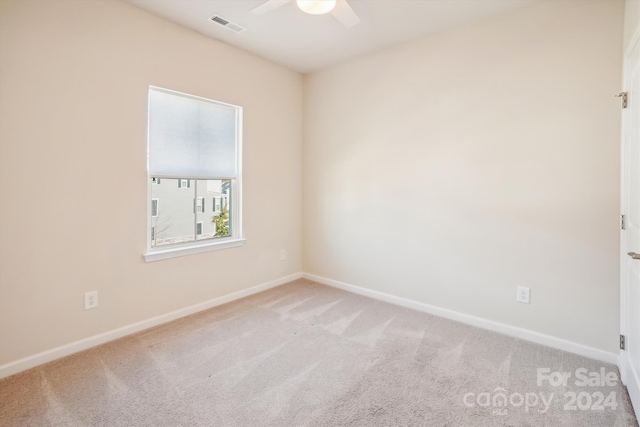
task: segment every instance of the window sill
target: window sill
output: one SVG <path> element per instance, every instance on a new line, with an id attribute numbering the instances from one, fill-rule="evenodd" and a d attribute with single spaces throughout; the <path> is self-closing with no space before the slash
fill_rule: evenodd
<path id="1" fill-rule="evenodd" d="M 230 248 L 244 245 L 246 240 L 243 238 L 233 238 L 228 240 L 195 244 L 186 246 L 174 247 L 163 249 L 151 250 L 144 254 L 144 258 L 146 262 L 152 262 L 170 258 L 172 258 L 210 251 Z"/>

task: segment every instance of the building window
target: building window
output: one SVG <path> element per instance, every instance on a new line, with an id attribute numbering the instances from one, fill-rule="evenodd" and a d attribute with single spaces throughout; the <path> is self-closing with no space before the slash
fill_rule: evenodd
<path id="1" fill-rule="evenodd" d="M 221 211 L 222 203 L 221 205 L 222 197 L 214 197 L 212 201 L 213 201 L 213 211 L 215 212 L 219 212 Z"/>
<path id="2" fill-rule="evenodd" d="M 240 173 L 241 157 L 241 129 L 242 111 L 240 107 L 155 87 L 149 88 L 148 144 L 149 206 L 149 236 L 147 253 L 145 257 L 148 261 L 200 251 L 242 245 L 240 207 L 241 177 Z M 213 212 L 206 213 L 206 198 L 212 201 Z M 159 211 L 158 199 L 163 199 L 163 211 Z M 150 185 L 160 183 L 161 178 L 164 185 Z"/>
<path id="3" fill-rule="evenodd" d="M 205 204 L 204 197 L 199 197 L 194 200 L 195 212 L 200 213 L 204 213 L 204 209 Z"/>

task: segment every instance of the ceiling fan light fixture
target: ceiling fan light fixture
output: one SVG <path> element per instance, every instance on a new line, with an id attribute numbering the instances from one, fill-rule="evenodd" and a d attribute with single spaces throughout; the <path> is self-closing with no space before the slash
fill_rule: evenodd
<path id="1" fill-rule="evenodd" d="M 337 0 L 296 0 L 297 6 L 303 11 L 309 14 L 315 15 L 319 15 L 328 13 L 332 11 L 335 7 Z"/>

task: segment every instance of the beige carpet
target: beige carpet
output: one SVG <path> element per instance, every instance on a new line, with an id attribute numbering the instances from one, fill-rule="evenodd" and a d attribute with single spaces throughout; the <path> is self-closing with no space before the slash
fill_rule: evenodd
<path id="1" fill-rule="evenodd" d="M 341 291 L 305 280 L 301 280 L 222 306 L 0 380 L 0 424 L 4 426 L 576 426 L 637 426 L 625 388 L 617 380 L 619 371 L 614 366 Z M 602 375 L 613 385 L 575 385 L 582 375 L 581 367 L 599 383 Z M 567 384 L 550 385 L 561 376 L 555 372 L 570 372 Z M 548 378 L 537 383 L 537 368 L 548 369 Z"/>

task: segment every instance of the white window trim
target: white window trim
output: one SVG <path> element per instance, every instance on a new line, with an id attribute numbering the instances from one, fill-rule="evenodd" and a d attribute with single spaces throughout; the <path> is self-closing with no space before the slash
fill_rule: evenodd
<path id="1" fill-rule="evenodd" d="M 191 244 L 188 246 L 180 246 L 158 249 L 145 253 L 144 258 L 146 262 L 151 262 L 188 255 L 223 249 L 243 246 L 247 240 L 243 238 L 221 238 L 214 241 L 207 240 L 202 243 L 196 244 Z"/>

